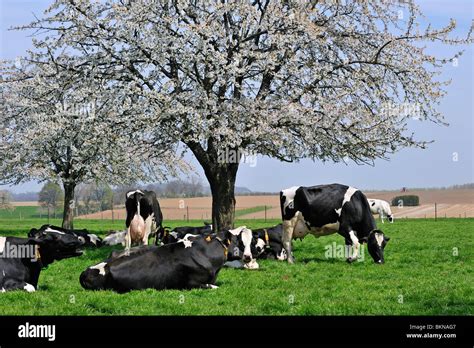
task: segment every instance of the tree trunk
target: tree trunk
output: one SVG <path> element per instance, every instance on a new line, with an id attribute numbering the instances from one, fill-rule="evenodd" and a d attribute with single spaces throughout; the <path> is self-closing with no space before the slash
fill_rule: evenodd
<path id="1" fill-rule="evenodd" d="M 77 186 L 73 183 L 64 183 L 64 191 L 65 195 L 64 199 L 64 203 L 63 218 L 62 227 L 68 229 L 73 229 L 73 224 L 74 204 L 74 200 L 75 186 Z"/>
<path id="2" fill-rule="evenodd" d="M 212 199 L 212 221 L 214 230 L 216 231 L 224 229 L 231 229 L 233 226 L 235 215 L 235 183 L 238 166 L 238 164 L 219 164 L 219 166 L 213 169 L 211 175 L 206 175 L 211 187 Z"/>
<path id="3" fill-rule="evenodd" d="M 223 161 L 219 159 L 217 152 L 212 146 L 208 146 L 208 150 L 204 150 L 199 143 L 193 142 L 188 142 L 187 145 L 191 149 L 204 170 L 206 176 L 210 185 L 212 196 L 212 222 L 214 231 L 233 228 L 235 213 L 235 183 L 240 160 L 239 156 L 235 155 L 231 161 Z"/>

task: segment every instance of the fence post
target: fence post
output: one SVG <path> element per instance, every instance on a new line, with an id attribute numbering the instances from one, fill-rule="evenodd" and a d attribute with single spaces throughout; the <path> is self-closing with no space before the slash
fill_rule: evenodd
<path id="1" fill-rule="evenodd" d="M 187 214 L 187 222 L 189 222 L 189 206 L 186 206 Z"/>
<path id="2" fill-rule="evenodd" d="M 435 203 L 435 221 L 437 221 L 437 203 Z"/>
<path id="3" fill-rule="evenodd" d="M 265 204 L 264 208 L 265 206 L 265 222 L 267 222 L 267 207 Z"/>

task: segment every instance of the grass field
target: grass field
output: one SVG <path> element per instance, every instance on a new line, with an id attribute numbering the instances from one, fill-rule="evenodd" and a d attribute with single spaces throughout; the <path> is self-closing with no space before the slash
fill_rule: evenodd
<path id="1" fill-rule="evenodd" d="M 330 315 L 449 315 L 474 314 L 474 219 L 441 219 L 437 221 L 420 219 L 405 219 L 379 226 L 392 238 L 386 249 L 386 264 L 381 266 L 373 263 L 365 249 L 365 261 L 348 264 L 342 259 L 326 259 L 324 247 L 335 242 L 342 245 L 342 237 L 335 235 L 315 239 L 311 235 L 302 241 L 294 241 L 296 264 L 290 265 L 285 262 L 267 260 L 259 261 L 261 269 L 253 271 L 230 269 L 222 269 L 216 282 L 221 288 L 214 290 L 168 291 L 135 291 L 122 295 L 109 291 L 84 291 L 78 281 L 80 273 L 89 266 L 97 263 L 107 257 L 111 250 L 120 246 L 86 250 L 81 257 L 64 260 L 54 263 L 41 273 L 38 292 L 32 293 L 15 291 L 0 294 L 0 313 L 4 315 Z M 41 225 L 45 221 L 36 219 L 15 220 L 11 219 L 0 219 L 0 235 L 25 236 L 29 228 Z M 77 220 L 75 226 L 101 234 L 110 229 L 123 229 L 123 223 L 97 220 Z M 235 225 L 246 225 L 252 228 L 275 225 L 277 220 L 265 223 L 261 220 L 238 220 Z M 167 225 L 176 226 L 184 223 L 167 221 Z M 194 221 L 189 224 L 200 225 L 202 221 Z"/>
<path id="2" fill-rule="evenodd" d="M 44 221 L 47 221 L 47 209 L 37 206 L 15 206 L 10 210 L 0 209 L 0 219 L 16 220 L 29 219 L 44 219 Z M 62 209 L 56 209 L 56 217 L 62 217 Z M 50 210 L 50 216 L 53 217 L 54 215 L 53 210 Z"/>

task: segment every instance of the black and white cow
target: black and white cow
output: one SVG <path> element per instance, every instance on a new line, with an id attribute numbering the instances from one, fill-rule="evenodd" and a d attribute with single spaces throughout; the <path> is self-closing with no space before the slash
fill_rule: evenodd
<path id="1" fill-rule="evenodd" d="M 84 242 L 86 247 L 102 247 L 102 239 L 96 235 L 88 232 L 87 229 L 65 229 L 60 227 L 47 224 L 40 227 L 39 229 L 33 228 L 28 232 L 28 237 L 34 237 L 42 233 L 47 232 L 53 232 L 67 234 L 75 236 L 80 240 Z"/>
<path id="2" fill-rule="evenodd" d="M 384 248 L 389 239 L 377 228 L 366 197 L 362 192 L 355 188 L 339 184 L 330 184 L 307 187 L 291 187 L 280 192 L 280 200 L 283 223 L 283 245 L 287 252 L 289 262 L 293 264 L 294 260 L 291 250 L 291 241 L 295 238 L 303 238 L 309 233 L 319 237 L 337 232 L 344 237 L 347 246 L 352 246 L 352 255 L 347 258 L 350 263 L 358 258 L 360 243 L 367 243 L 369 252 L 376 263 L 384 263 Z"/>
<path id="3" fill-rule="evenodd" d="M 168 289 L 183 289 L 202 288 L 211 289 L 218 288 L 215 284 L 217 276 L 227 259 L 227 255 L 232 235 L 230 231 L 223 231 L 206 236 L 200 235 L 193 236 L 188 235 L 178 242 L 159 246 L 143 246 L 131 249 L 128 254 L 124 251 L 114 254 L 108 259 L 85 270 L 80 276 L 80 282 L 83 288 L 90 290 L 110 289 L 122 293 L 130 291 L 151 288 L 159 290 Z"/>
<path id="4" fill-rule="evenodd" d="M 7 237 L 0 237 L 0 291 L 3 292 L 11 290 L 24 290 L 31 292 L 36 290 L 40 273 L 42 268 L 46 267 L 54 261 L 66 258 L 80 256 L 83 252 L 79 249 L 84 246 L 84 241 L 73 235 L 61 233 L 42 231 L 29 238 Z"/>
<path id="5" fill-rule="evenodd" d="M 180 239 L 184 238 L 184 236 L 188 234 L 199 235 L 204 234 L 208 234 L 212 233 L 212 224 L 205 223 L 205 225 L 196 227 L 192 226 L 188 226 L 176 227 L 170 231 L 165 228 L 163 235 L 162 240 L 161 240 L 163 244 L 168 244 L 177 242 Z"/>
<path id="6" fill-rule="evenodd" d="M 253 235 L 252 231 L 245 226 L 241 226 L 230 231 L 232 236 L 226 266 L 235 268 L 258 269 L 259 265 L 256 260 L 259 254 L 257 247 L 258 239 Z"/>
<path id="7" fill-rule="evenodd" d="M 129 250 L 132 244 L 139 244 L 148 245 L 148 237 L 155 235 L 155 244 L 157 244 L 159 239 L 162 238 L 163 229 L 162 225 L 163 217 L 156 195 L 153 191 L 141 190 L 127 191 L 125 204 L 127 213 L 126 222 L 127 231 L 125 241 L 125 249 Z"/>
<path id="8" fill-rule="evenodd" d="M 282 223 L 272 227 L 251 230 L 257 241 L 256 242 L 256 250 L 258 254 L 258 259 L 269 259 L 286 260 L 287 258 L 286 250 L 283 247 L 282 238 L 283 232 L 283 228 Z"/>
<path id="9" fill-rule="evenodd" d="M 226 263 L 226 266 L 239 268 L 258 269 L 260 265 L 255 261 L 259 254 L 257 250 L 258 241 L 256 237 L 253 236 L 252 231 L 245 226 L 241 226 L 227 231 L 232 235 L 230 240 L 231 242 L 228 254 L 228 261 L 231 262 L 237 261 L 234 263 Z M 175 243 L 189 235 L 200 235 L 207 236 L 212 234 L 212 225 L 206 224 L 205 226 L 199 227 L 179 227 L 175 228 L 171 231 L 165 231 L 163 240 L 163 244 L 168 244 Z"/>
<path id="10" fill-rule="evenodd" d="M 393 223 L 393 215 L 390 206 L 390 204 L 386 201 L 378 199 L 371 199 L 369 198 L 368 200 L 372 214 L 378 214 L 381 219 L 381 222 L 384 223 L 384 215 L 386 215 L 390 223 Z"/>

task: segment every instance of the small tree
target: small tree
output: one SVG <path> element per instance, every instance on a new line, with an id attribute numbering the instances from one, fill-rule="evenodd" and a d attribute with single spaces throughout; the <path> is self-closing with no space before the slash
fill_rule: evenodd
<path id="1" fill-rule="evenodd" d="M 43 186 L 39 194 L 38 201 L 40 206 L 48 208 L 48 216 L 49 218 L 50 209 L 53 209 L 53 215 L 56 219 L 56 211 L 60 206 L 64 199 L 64 193 L 59 185 L 53 182 L 46 182 Z"/>
<path id="2" fill-rule="evenodd" d="M 14 209 L 14 207 L 12 203 L 12 197 L 11 193 L 7 190 L 0 190 L 0 210 L 6 210 L 10 211 Z"/>
<path id="3" fill-rule="evenodd" d="M 92 76 L 101 72 L 89 68 L 79 56 L 72 57 L 62 52 L 55 52 L 47 47 L 38 45 L 39 52 L 14 63 L 3 63 L 2 68 L 2 81 L 0 93 L 0 176 L 0 182 L 16 184 L 33 179 L 46 180 L 51 179 L 62 184 L 64 191 L 63 228 L 73 228 L 73 213 L 75 188 L 80 183 L 93 181 L 128 182 L 150 178 L 163 178 L 168 173 L 175 174 L 174 170 L 181 162 L 175 158 L 175 149 L 155 144 L 155 150 L 151 153 L 148 146 L 139 146 L 147 140 L 140 139 L 140 134 L 133 132 L 133 122 L 123 122 L 126 113 L 133 112 L 131 107 L 139 104 L 115 91 L 112 86 L 101 78 Z"/>
<path id="4" fill-rule="evenodd" d="M 102 211 L 109 209 L 111 209 L 112 206 L 113 192 L 110 186 L 106 184 L 102 183 L 95 184 L 92 193 L 92 195 L 94 199 L 98 204 L 99 210 Z"/>

